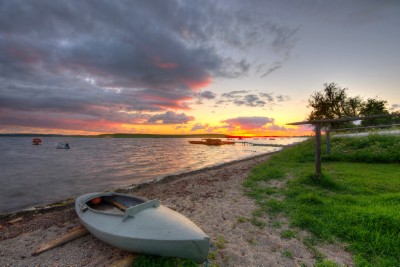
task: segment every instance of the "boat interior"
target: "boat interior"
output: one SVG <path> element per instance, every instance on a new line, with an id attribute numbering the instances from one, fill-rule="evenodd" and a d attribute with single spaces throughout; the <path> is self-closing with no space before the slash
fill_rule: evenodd
<path id="1" fill-rule="evenodd" d="M 110 195 L 108 196 L 101 196 L 96 198 L 90 199 L 90 200 L 86 202 L 86 205 L 92 209 L 105 212 L 116 214 L 122 214 L 129 208 L 143 203 L 147 201 L 137 198 L 118 195 Z"/>

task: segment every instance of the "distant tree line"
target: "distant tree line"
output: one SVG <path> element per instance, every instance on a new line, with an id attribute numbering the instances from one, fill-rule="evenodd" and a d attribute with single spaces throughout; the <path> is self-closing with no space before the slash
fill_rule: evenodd
<path id="1" fill-rule="evenodd" d="M 360 117 L 375 115 L 386 115 L 391 114 L 387 108 L 387 101 L 373 98 L 369 98 L 365 101 L 361 96 L 351 97 L 347 96 L 347 88 L 342 88 L 334 82 L 330 83 L 325 83 L 323 90 L 312 94 L 308 101 L 308 107 L 312 107 L 312 110 L 308 117 L 308 120 L 335 119 L 346 117 L 355 117 L 362 116 Z M 400 123 L 399 117 L 395 117 L 391 118 L 367 119 L 361 121 L 361 126 L 382 125 L 387 124 Z M 332 128 L 351 127 L 355 127 L 352 122 L 333 123 Z M 399 113 L 399 111 L 393 113 Z"/>

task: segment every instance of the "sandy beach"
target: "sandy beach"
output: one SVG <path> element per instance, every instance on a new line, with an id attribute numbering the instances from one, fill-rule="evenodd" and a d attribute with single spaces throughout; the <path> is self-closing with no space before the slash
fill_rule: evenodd
<path id="1" fill-rule="evenodd" d="M 343 249 L 340 244 L 328 244 L 319 246 L 317 250 L 307 248 L 302 240 L 310 234 L 296 229 L 290 229 L 297 233 L 296 238 L 281 238 L 281 232 L 290 228 L 290 222 L 284 217 L 273 217 L 266 215 L 261 218 L 265 223 L 265 227 L 261 228 L 254 225 L 248 220 L 252 218 L 252 213 L 257 207 L 254 200 L 245 195 L 245 190 L 241 185 L 255 165 L 268 159 L 271 155 L 262 155 L 256 157 L 184 174 L 167 177 L 161 181 L 148 183 L 131 189 L 120 189 L 121 192 L 130 193 L 152 199 L 157 198 L 164 205 L 183 214 L 196 223 L 203 231 L 209 235 L 213 244 L 221 244 L 211 250 L 215 256 L 209 262 L 209 266 L 267 266 L 314 266 L 318 255 L 323 255 L 327 258 L 343 266 L 353 266 L 351 255 Z M 64 204 L 45 209 L 39 209 L 0 216 L 0 266 L 109 266 L 130 254 L 101 242 L 90 234 L 79 238 L 36 256 L 32 256 L 32 252 L 40 245 L 49 241 L 63 234 L 80 225 L 71 201 Z M 285 186 L 285 181 L 274 181 L 270 187 Z"/>

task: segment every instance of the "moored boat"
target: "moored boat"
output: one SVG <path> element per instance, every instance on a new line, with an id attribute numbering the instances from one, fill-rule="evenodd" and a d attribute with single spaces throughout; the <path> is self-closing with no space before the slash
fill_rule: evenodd
<path id="1" fill-rule="evenodd" d="M 59 149 L 70 149 L 69 143 L 65 142 L 60 142 L 56 144 L 56 148 Z"/>
<path id="2" fill-rule="evenodd" d="M 202 141 L 188 141 L 189 143 L 194 144 L 199 144 L 210 145 L 217 146 L 231 144 L 235 144 L 235 142 L 229 141 L 222 141 L 221 139 L 207 138 L 205 139 L 200 140 Z"/>
<path id="3" fill-rule="evenodd" d="M 113 246 L 129 251 L 140 253 L 172 257 L 188 258 L 198 263 L 204 262 L 207 258 L 210 242 L 209 238 L 197 225 L 181 214 L 159 204 L 159 200 L 147 200 L 140 197 L 129 195 L 110 192 L 108 193 L 93 193 L 81 196 L 76 199 L 75 206 L 76 211 L 81 222 L 92 234 L 101 240 Z"/>
<path id="4" fill-rule="evenodd" d="M 206 144 L 206 142 L 204 141 L 187 141 L 191 144 Z"/>
<path id="5" fill-rule="evenodd" d="M 32 145 L 41 145 L 42 143 L 42 139 L 40 138 L 33 138 L 32 141 Z"/>

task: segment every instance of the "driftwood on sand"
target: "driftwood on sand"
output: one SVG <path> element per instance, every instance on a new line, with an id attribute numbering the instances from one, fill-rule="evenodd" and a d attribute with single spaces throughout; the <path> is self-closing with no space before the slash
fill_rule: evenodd
<path id="1" fill-rule="evenodd" d="M 34 256 L 39 255 L 39 254 L 56 247 L 64 244 L 75 239 L 83 236 L 89 234 L 88 230 L 82 226 L 79 227 L 74 229 L 73 229 L 65 234 L 57 238 L 45 243 L 38 246 L 32 254 Z"/>

